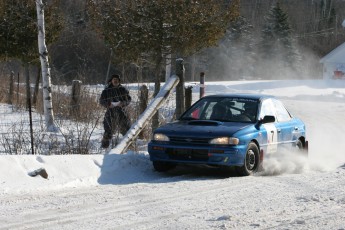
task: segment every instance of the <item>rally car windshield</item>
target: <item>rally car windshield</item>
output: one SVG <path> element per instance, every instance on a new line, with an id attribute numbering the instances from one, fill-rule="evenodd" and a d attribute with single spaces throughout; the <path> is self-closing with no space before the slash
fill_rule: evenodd
<path id="1" fill-rule="evenodd" d="M 220 98 L 212 97 L 201 99 L 191 107 L 181 116 L 180 120 L 212 120 L 226 122 L 255 122 L 257 119 L 257 114 L 259 101 L 256 99 L 245 98 L 235 97 L 218 97 Z"/>

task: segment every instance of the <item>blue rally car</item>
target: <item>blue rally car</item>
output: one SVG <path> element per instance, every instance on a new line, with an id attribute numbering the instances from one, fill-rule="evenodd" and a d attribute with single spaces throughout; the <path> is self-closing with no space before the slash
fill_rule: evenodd
<path id="1" fill-rule="evenodd" d="M 191 106 L 178 120 L 159 127 L 153 132 L 153 138 L 148 145 L 148 151 L 155 170 L 162 172 L 172 169 L 178 164 L 194 164 L 214 166 L 228 166 L 235 167 L 239 174 L 246 176 L 258 171 L 263 167 L 263 162 L 265 154 L 277 154 L 287 148 L 307 154 L 308 146 L 305 125 L 300 119 L 293 117 L 279 100 L 272 96 L 251 94 L 224 94 L 203 97 Z"/>

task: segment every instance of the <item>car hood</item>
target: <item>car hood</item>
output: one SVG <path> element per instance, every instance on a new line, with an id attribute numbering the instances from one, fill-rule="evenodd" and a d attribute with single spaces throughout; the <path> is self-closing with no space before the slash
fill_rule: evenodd
<path id="1" fill-rule="evenodd" d="M 178 121 L 166 124 L 167 125 L 162 126 L 155 130 L 155 133 L 163 133 L 169 136 L 187 136 L 191 137 L 195 136 L 202 137 L 212 137 L 227 136 L 231 136 L 238 131 L 243 129 L 249 126 L 254 126 L 254 124 L 243 123 L 233 122 L 224 122 L 205 120 L 195 120 L 193 121 Z"/>

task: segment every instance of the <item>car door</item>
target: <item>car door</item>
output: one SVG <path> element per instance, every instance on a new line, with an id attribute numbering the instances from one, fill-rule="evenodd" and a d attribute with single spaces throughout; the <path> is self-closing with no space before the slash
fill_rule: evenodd
<path id="1" fill-rule="evenodd" d="M 277 129 L 275 125 L 275 123 L 267 123 L 262 125 L 266 131 L 267 135 L 267 142 L 266 144 L 267 148 L 266 152 L 269 154 L 272 153 L 276 153 L 278 149 L 278 142 Z M 273 101 L 270 99 L 266 99 L 261 102 L 260 112 L 259 115 L 259 119 L 263 119 L 267 115 L 276 117 L 275 109 Z"/>
<path id="2" fill-rule="evenodd" d="M 278 138 L 280 143 L 280 147 L 282 148 L 286 148 L 291 147 L 292 142 L 293 124 L 292 120 L 293 120 L 292 116 L 290 114 L 286 109 L 280 100 L 273 99 L 273 101 L 276 111 L 277 117 L 276 128 L 277 126 Z"/>

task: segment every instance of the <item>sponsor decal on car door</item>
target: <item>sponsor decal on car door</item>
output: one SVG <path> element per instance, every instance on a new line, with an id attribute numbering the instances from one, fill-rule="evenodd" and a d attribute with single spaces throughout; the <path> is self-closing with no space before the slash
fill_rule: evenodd
<path id="1" fill-rule="evenodd" d="M 266 130 L 267 136 L 267 153 L 273 153 L 277 152 L 278 144 L 277 127 L 276 129 L 275 123 L 267 123 L 263 125 Z M 267 115 L 276 117 L 276 113 L 275 109 L 274 104 L 271 99 L 267 99 L 263 101 L 262 102 L 260 112 L 259 119 L 263 119 Z"/>
<path id="2" fill-rule="evenodd" d="M 267 153 L 273 153 L 277 152 L 278 143 L 277 130 L 277 129 L 274 124 L 270 123 L 268 124 L 264 124 L 264 126 L 267 132 Z"/>

